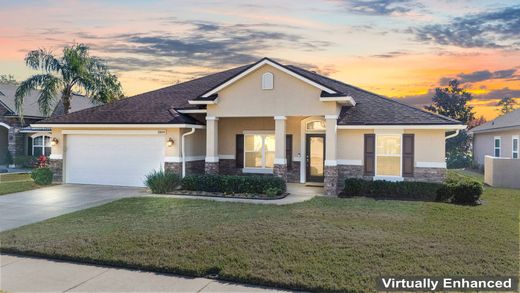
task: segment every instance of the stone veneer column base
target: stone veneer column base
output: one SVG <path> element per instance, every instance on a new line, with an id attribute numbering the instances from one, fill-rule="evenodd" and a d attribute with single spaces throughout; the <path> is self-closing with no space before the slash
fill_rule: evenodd
<path id="1" fill-rule="evenodd" d="M 209 174 L 214 175 L 219 174 L 219 162 L 205 162 L 205 174 Z"/>
<path id="2" fill-rule="evenodd" d="M 53 182 L 60 183 L 64 182 L 63 181 L 63 160 L 61 159 L 50 159 L 48 165 L 53 174 Z"/>
<path id="3" fill-rule="evenodd" d="M 181 175 L 182 171 L 182 163 L 178 162 L 165 162 L 165 166 L 164 167 L 165 171 L 170 171 L 175 173 L 179 175 Z"/>
<path id="4" fill-rule="evenodd" d="M 273 174 L 275 177 L 279 177 L 283 179 L 283 180 L 287 182 L 287 165 L 285 164 L 274 164 L 273 169 Z"/>
<path id="5" fill-rule="evenodd" d="M 416 167 L 414 170 L 414 177 L 404 177 L 405 182 L 406 181 L 411 181 L 432 182 L 442 182 L 445 180 L 447 171 L 445 168 L 430 168 Z"/>
<path id="6" fill-rule="evenodd" d="M 337 166 L 325 166 L 324 173 L 324 186 L 325 194 L 329 196 L 337 196 L 338 194 L 338 178 L 339 174 Z"/>

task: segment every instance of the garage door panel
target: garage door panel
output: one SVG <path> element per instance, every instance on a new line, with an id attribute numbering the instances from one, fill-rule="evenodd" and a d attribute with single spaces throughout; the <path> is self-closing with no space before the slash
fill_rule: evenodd
<path id="1" fill-rule="evenodd" d="M 144 176 L 152 170 L 157 170 L 163 166 L 164 154 L 164 137 L 157 135 L 68 135 L 66 139 L 66 156 L 65 161 L 66 167 L 65 174 L 67 183 L 93 184 L 110 185 L 133 186 L 143 186 Z"/>

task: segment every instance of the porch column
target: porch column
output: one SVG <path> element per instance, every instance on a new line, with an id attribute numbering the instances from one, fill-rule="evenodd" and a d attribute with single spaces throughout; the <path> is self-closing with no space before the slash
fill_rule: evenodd
<path id="1" fill-rule="evenodd" d="M 287 170 L 286 147 L 286 116 L 275 116 L 275 157 L 273 169 L 273 174 L 278 177 L 282 178 L 287 181 Z"/>
<path id="2" fill-rule="evenodd" d="M 205 169 L 205 174 L 218 174 L 219 172 L 218 142 L 218 117 L 211 116 L 207 116 L 206 119 L 207 123 L 206 124 L 206 146 Z"/>
<path id="3" fill-rule="evenodd" d="M 324 186 L 326 195 L 335 196 L 338 194 L 338 179 L 337 154 L 337 115 L 325 115 L 326 125 L 326 140 L 324 180 Z"/>

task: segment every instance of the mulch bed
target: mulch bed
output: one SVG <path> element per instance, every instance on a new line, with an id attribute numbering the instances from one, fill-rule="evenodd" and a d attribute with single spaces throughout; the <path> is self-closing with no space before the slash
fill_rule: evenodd
<path id="1" fill-rule="evenodd" d="M 231 194 L 227 194 L 219 192 L 194 191 L 185 190 L 175 190 L 177 191 L 167 193 L 167 194 L 176 195 L 202 196 L 209 197 L 231 198 L 250 199 L 272 200 L 276 200 L 285 198 L 290 193 L 284 193 L 280 195 L 275 196 L 271 196 L 258 194 L 249 194 L 243 193 Z"/>

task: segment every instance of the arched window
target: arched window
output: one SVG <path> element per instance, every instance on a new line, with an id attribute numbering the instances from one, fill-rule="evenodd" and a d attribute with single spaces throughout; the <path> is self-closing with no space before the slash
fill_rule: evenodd
<path id="1" fill-rule="evenodd" d="M 273 89 L 274 83 L 273 79 L 274 79 L 273 73 L 267 72 L 262 75 L 262 89 L 265 90 L 269 90 Z"/>
<path id="2" fill-rule="evenodd" d="M 34 137 L 33 138 L 32 151 L 32 155 L 36 157 L 38 157 L 42 155 L 47 156 L 51 155 L 51 141 L 50 136 L 42 135 Z"/>

